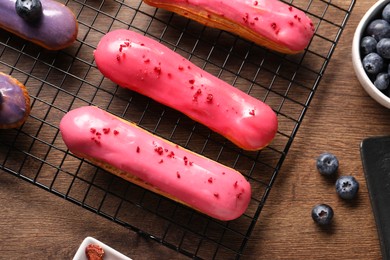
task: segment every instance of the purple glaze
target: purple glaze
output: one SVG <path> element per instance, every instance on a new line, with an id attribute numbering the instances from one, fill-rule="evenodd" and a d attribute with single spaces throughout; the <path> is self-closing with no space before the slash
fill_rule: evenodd
<path id="1" fill-rule="evenodd" d="M 2 98 L 2 102 L 0 105 L 0 125 L 9 125 L 14 124 L 24 119 L 26 111 L 26 100 L 24 96 L 24 91 L 16 84 L 15 80 L 6 74 L 0 73 L 0 90 Z"/>
<path id="2" fill-rule="evenodd" d="M 0 0 L 0 27 L 17 35 L 25 39 L 36 43 L 48 49 L 55 50 L 64 48 L 70 45 L 76 38 L 78 30 L 78 25 L 74 15 L 66 6 L 53 0 L 41 0 L 43 11 L 42 19 L 38 23 L 30 24 L 17 14 L 15 7 L 16 0 Z"/>

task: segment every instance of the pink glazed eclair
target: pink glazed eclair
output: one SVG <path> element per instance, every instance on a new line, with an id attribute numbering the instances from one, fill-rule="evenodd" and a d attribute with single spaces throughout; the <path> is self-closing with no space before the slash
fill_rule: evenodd
<path id="1" fill-rule="evenodd" d="M 120 86 L 137 92 L 179 111 L 221 135 L 243 149 L 253 151 L 262 149 L 272 141 L 276 134 L 278 127 L 278 122 L 276 114 L 267 104 L 247 94 L 198 67 L 178 54 L 156 41 L 130 30 L 119 29 L 111 32 L 102 37 L 94 53 L 96 64 L 102 74 Z"/>
<path id="2" fill-rule="evenodd" d="M 306 48 L 310 41 L 314 33 L 314 27 L 310 18 L 303 12 L 278 0 L 231 0 L 227 1 L 205 0 L 144 0 L 145 3 L 155 7 L 165 9 L 194 20 L 205 25 L 231 32 L 240 36 L 257 44 L 282 53 L 291 54 L 300 52 Z"/>
<path id="3" fill-rule="evenodd" d="M 145 188 L 188 206 L 214 218 L 225 221 L 236 219 L 246 211 L 251 198 L 251 187 L 248 181 L 237 171 L 186 149 L 154 135 L 132 123 L 119 118 L 103 110 L 93 106 L 86 106 L 69 111 L 62 119 L 60 123 L 60 132 L 65 143 L 71 152 L 77 156 L 87 159 L 111 173 Z"/>

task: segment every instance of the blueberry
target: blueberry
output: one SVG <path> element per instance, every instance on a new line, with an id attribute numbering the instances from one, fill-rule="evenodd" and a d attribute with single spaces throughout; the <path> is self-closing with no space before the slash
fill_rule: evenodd
<path id="1" fill-rule="evenodd" d="M 316 165 L 318 170 L 320 174 L 328 176 L 333 175 L 337 172 L 339 166 L 339 162 L 336 156 L 330 153 L 326 152 L 324 153 L 323 153 L 317 158 Z"/>
<path id="2" fill-rule="evenodd" d="M 33 23 L 37 22 L 41 17 L 42 15 L 42 5 L 40 0 L 18 0 L 15 2 L 15 6 L 17 14 L 25 20 L 26 22 Z"/>
<path id="3" fill-rule="evenodd" d="M 384 66 L 384 61 L 382 57 L 379 54 L 375 53 L 370 53 L 364 57 L 362 62 L 363 64 L 363 66 L 366 72 L 370 74 L 377 74 L 382 71 L 382 70 Z"/>
<path id="4" fill-rule="evenodd" d="M 385 20 L 381 19 L 376 19 L 369 23 L 366 29 L 366 34 L 373 37 L 378 41 L 382 39 L 383 38 L 390 38 L 390 23 Z"/>
<path id="5" fill-rule="evenodd" d="M 336 191 L 341 198 L 346 199 L 353 199 L 356 195 L 359 189 L 359 184 L 357 180 L 352 176 L 342 176 L 337 179 L 335 186 L 336 187 Z"/>
<path id="6" fill-rule="evenodd" d="M 376 78 L 374 82 L 375 87 L 380 90 L 382 91 L 388 88 L 388 87 L 390 83 L 390 75 L 388 73 L 382 72 L 384 73 L 379 73 Z"/>
<path id="7" fill-rule="evenodd" d="M 382 11 L 382 18 L 387 21 L 390 22 L 390 4 L 387 4 Z"/>
<path id="8" fill-rule="evenodd" d="M 375 52 L 376 52 L 377 40 L 375 40 L 375 38 L 371 36 L 366 36 L 364 37 L 363 37 L 360 44 L 360 48 L 363 56 L 364 56 L 370 53 Z"/>
<path id="9" fill-rule="evenodd" d="M 386 59 L 390 59 L 390 38 L 382 38 L 378 43 L 376 47 L 377 51 L 377 52 L 382 58 Z"/>
<path id="10" fill-rule="evenodd" d="M 334 211 L 333 210 L 329 205 L 325 204 L 319 204 L 315 206 L 314 206 L 312 210 L 311 215 L 313 220 L 320 225 L 326 225 L 330 224 L 332 220 L 334 215 Z"/>

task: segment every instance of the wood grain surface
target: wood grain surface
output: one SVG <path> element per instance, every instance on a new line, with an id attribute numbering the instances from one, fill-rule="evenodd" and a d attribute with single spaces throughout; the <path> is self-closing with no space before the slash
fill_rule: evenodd
<path id="1" fill-rule="evenodd" d="M 316 93 L 265 205 L 255 228 L 244 252 L 244 259 L 381 259 L 378 237 L 363 173 L 359 147 L 361 141 L 366 137 L 390 134 L 390 115 L 389 110 L 379 105 L 368 96 L 355 77 L 351 62 L 351 44 L 354 31 L 360 19 L 366 11 L 375 1 L 357 1 L 330 63 Z M 104 242 L 133 259 L 187 259 L 183 255 L 153 241 L 148 240 L 127 229 L 5 172 L 1 172 L 0 179 L 0 259 L 71 259 L 85 236 L 92 236 Z M 350 174 L 356 177 L 361 185 L 358 198 L 351 202 L 342 201 L 335 193 L 333 180 L 325 179 L 318 174 L 315 167 L 316 156 L 325 151 L 329 151 L 338 156 L 340 163 L 340 174 Z M 312 221 L 310 214 L 312 207 L 318 203 L 326 203 L 332 206 L 335 212 L 334 224 L 328 228 L 321 228 Z"/>

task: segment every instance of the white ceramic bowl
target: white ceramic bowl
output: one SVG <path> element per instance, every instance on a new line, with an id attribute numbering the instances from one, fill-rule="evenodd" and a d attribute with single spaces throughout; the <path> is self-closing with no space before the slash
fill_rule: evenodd
<path id="1" fill-rule="evenodd" d="M 371 81 L 367 75 L 363 67 L 362 62 L 362 58 L 360 54 L 360 41 L 368 24 L 376 17 L 380 16 L 382 10 L 390 0 L 380 0 L 372 6 L 366 13 L 361 20 L 358 25 L 355 32 L 352 45 L 352 63 L 357 77 L 359 81 L 368 94 L 375 100 L 382 105 L 390 109 L 390 98 L 377 89 Z"/>
<path id="2" fill-rule="evenodd" d="M 81 244 L 74 257 L 73 260 L 87 260 L 87 258 L 85 252 L 86 247 L 90 244 L 100 245 L 99 246 L 105 251 L 104 260 L 131 260 L 131 259 L 105 244 L 98 240 L 92 237 L 86 237 Z"/>

